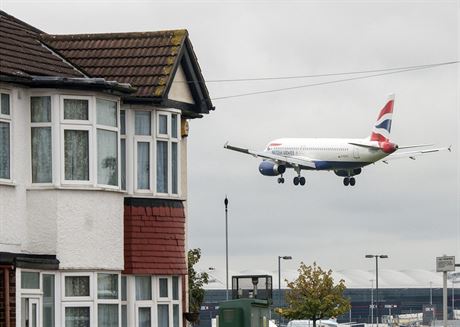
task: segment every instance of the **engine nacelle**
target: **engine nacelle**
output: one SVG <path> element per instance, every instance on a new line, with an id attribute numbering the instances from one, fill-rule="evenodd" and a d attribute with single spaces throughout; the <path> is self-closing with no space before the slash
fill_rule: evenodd
<path id="1" fill-rule="evenodd" d="M 362 169 L 360 168 L 354 168 L 356 169 L 346 170 L 334 170 L 334 173 L 338 176 L 342 177 L 346 177 L 358 175 L 361 173 Z"/>
<path id="2" fill-rule="evenodd" d="M 267 161 L 262 161 L 259 166 L 259 171 L 262 175 L 269 176 L 276 176 L 282 174 L 286 171 L 286 166 L 284 165 L 279 165 L 276 163 L 271 161 L 265 160 Z"/>

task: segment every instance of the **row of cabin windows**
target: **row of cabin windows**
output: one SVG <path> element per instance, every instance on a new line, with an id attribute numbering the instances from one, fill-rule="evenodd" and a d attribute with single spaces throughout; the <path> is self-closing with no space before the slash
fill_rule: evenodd
<path id="1" fill-rule="evenodd" d="M 126 127 L 127 117 L 125 110 L 119 110 L 118 102 L 110 100 L 90 97 L 60 96 L 60 111 L 53 111 L 52 96 L 32 96 L 30 100 L 31 154 L 32 184 L 53 184 L 53 143 L 53 128 L 58 128 L 61 142 L 60 156 L 62 184 L 99 185 L 111 188 L 126 190 L 127 151 L 127 144 L 131 144 L 135 148 L 129 166 L 135 170 L 134 191 L 144 193 L 163 193 L 177 195 L 179 191 L 179 125 L 180 117 L 178 113 L 146 111 L 134 111 L 134 134 L 127 143 Z M 11 157 L 12 113 L 10 94 L 1 92 L 0 113 L 0 180 L 11 181 Z M 53 115 L 61 116 L 59 122 Z M 158 122 L 156 128 L 154 122 Z"/>
<path id="2" fill-rule="evenodd" d="M 350 150 L 348 148 L 334 147 L 305 147 L 301 146 L 303 147 L 278 147 L 271 149 L 274 150 L 288 150 L 307 151 L 346 151 Z"/>
<path id="3" fill-rule="evenodd" d="M 29 271 L 22 270 L 21 275 L 21 315 L 20 322 L 22 326 L 38 326 L 37 321 L 41 311 L 43 327 L 51 327 L 60 326 L 56 308 L 56 303 L 63 307 L 61 320 L 67 327 L 92 326 L 91 321 L 97 320 L 97 326 L 122 327 L 128 327 L 128 310 L 135 309 L 130 314 L 138 327 L 151 326 L 156 311 L 158 327 L 181 327 L 181 295 L 180 276 L 155 277 L 151 276 L 121 276 L 115 273 L 73 273 L 55 274 L 47 272 Z M 94 310 L 97 310 L 97 318 L 94 317 Z M 134 303 L 134 306 L 127 307 L 129 303 Z M 134 289 L 129 293 L 129 287 Z"/>

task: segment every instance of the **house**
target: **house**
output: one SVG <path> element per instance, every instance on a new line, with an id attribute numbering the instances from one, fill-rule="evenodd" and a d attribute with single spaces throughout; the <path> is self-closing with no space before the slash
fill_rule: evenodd
<path id="1" fill-rule="evenodd" d="M 49 35 L 0 10 L 0 314 L 0 326 L 56 327 L 61 326 L 142 326 L 184 327 L 183 313 L 187 311 L 186 288 L 187 144 L 188 120 L 202 117 L 214 109 L 186 29 L 158 32 L 72 35 Z"/>

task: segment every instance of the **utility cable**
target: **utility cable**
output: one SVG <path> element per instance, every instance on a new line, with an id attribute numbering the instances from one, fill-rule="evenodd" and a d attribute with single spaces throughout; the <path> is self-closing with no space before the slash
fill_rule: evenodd
<path id="1" fill-rule="evenodd" d="M 364 79 L 381 76 L 402 73 L 412 71 L 420 70 L 458 63 L 460 61 L 455 61 L 451 62 L 448 62 L 436 64 L 420 66 L 415 66 L 412 68 L 406 68 L 394 71 L 385 72 L 381 73 L 354 77 L 329 81 L 315 83 L 295 86 L 275 89 L 266 90 L 251 92 L 219 97 L 213 98 L 210 100 L 218 100 L 248 96 L 262 94 L 280 92 L 290 90 L 305 88 L 316 86 L 332 84 L 356 80 Z"/>

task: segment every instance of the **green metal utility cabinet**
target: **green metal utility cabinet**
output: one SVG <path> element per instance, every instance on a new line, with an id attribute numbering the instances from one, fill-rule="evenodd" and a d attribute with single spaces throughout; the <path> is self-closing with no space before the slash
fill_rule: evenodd
<path id="1" fill-rule="evenodd" d="M 269 300 L 247 299 L 237 299 L 219 303 L 219 310 L 218 327 L 269 327 Z"/>

